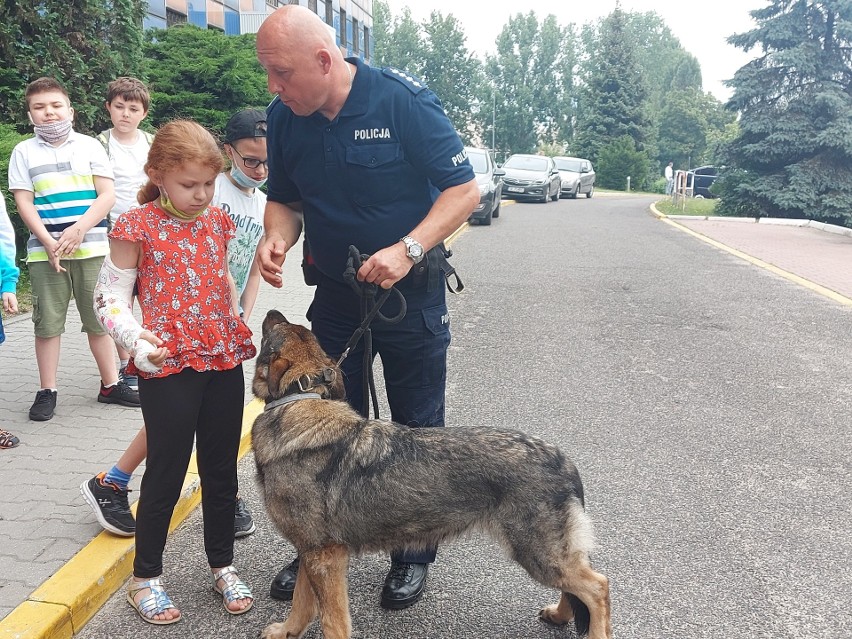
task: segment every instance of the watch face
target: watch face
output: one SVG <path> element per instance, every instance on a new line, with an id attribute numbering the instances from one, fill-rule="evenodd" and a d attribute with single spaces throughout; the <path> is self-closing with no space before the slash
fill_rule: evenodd
<path id="1" fill-rule="evenodd" d="M 418 257 L 422 255 L 423 249 L 421 245 L 417 244 L 409 245 L 409 251 L 410 255 L 414 257 Z"/>

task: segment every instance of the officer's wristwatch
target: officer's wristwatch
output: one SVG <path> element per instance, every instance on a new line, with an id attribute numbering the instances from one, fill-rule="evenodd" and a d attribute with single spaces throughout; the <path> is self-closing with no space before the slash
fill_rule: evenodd
<path id="1" fill-rule="evenodd" d="M 409 236 L 405 236 L 400 239 L 405 245 L 407 249 L 406 255 L 417 265 L 424 257 L 424 250 L 422 245 L 415 239 Z"/>

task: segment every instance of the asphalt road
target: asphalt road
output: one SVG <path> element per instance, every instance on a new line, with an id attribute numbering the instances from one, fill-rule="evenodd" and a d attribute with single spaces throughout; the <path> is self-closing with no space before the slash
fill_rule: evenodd
<path id="1" fill-rule="evenodd" d="M 648 198 L 595 198 L 506 207 L 491 227 L 472 227 L 456 241 L 454 261 L 468 288 L 450 301 L 452 328 L 447 423 L 519 428 L 559 444 L 580 468 L 598 537 L 595 566 L 611 579 L 614 635 L 619 638 L 844 638 L 852 637 L 852 456 L 848 442 L 852 343 L 850 310 L 694 239 L 648 215 Z M 536 611 L 558 595 L 534 583 L 489 540 L 474 536 L 441 548 L 423 600 L 411 609 L 393 613 L 379 609 L 378 597 L 388 560 L 374 555 L 354 560 L 349 574 L 354 638 L 574 638 L 573 629 L 553 629 L 537 622 Z M 253 461 L 249 455 L 241 464 L 241 485 L 260 527 L 253 536 L 237 542 L 237 565 L 258 596 L 254 610 L 242 617 L 228 617 L 210 586 L 201 545 L 200 513 L 195 513 L 170 539 L 165 564 L 168 589 L 185 616 L 176 626 L 153 628 L 137 619 L 119 591 L 78 637 L 88 639 L 143 637 L 257 637 L 264 626 L 285 616 L 290 606 L 268 599 L 268 583 L 293 552 L 267 524 L 252 481 Z M 306 637 L 322 636 L 315 624 Z"/>

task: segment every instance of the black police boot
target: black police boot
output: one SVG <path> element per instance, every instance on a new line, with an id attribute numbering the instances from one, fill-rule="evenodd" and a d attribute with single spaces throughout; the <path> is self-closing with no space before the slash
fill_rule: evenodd
<path id="1" fill-rule="evenodd" d="M 424 591 L 429 564 L 398 562 L 394 561 L 384 583 L 381 598 L 381 604 L 383 608 L 396 610 L 406 608 L 417 602 L 421 597 Z"/>
<path id="2" fill-rule="evenodd" d="M 284 601 L 288 601 L 292 600 L 298 573 L 300 562 L 299 555 L 292 562 L 278 573 L 271 583 L 270 596 L 274 599 Z"/>

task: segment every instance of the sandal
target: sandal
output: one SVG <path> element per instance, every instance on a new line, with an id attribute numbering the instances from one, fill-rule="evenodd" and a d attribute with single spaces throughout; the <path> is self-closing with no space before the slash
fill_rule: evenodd
<path id="1" fill-rule="evenodd" d="M 174 623 L 181 619 L 183 615 L 170 619 L 155 619 L 156 615 L 161 614 L 170 609 L 177 609 L 165 591 L 160 578 L 155 578 L 141 582 L 131 581 L 127 589 L 127 600 L 143 620 L 154 625 L 166 625 Z M 144 597 L 138 602 L 134 599 L 134 595 L 143 589 L 150 589 L 150 594 Z"/>
<path id="2" fill-rule="evenodd" d="M 18 438 L 8 431 L 0 429 L 0 449 L 10 449 L 15 447 L 21 442 Z"/>
<path id="3" fill-rule="evenodd" d="M 234 615 L 239 615 L 247 612 L 253 607 L 253 596 L 250 589 L 239 577 L 236 570 L 233 566 L 228 566 L 212 574 L 213 585 L 213 590 L 223 596 L 223 606 L 228 613 Z M 251 599 L 250 603 L 244 609 L 236 610 L 232 610 L 227 605 L 241 599 Z M 218 586 L 218 580 L 222 580 L 225 585 L 221 590 Z"/>

